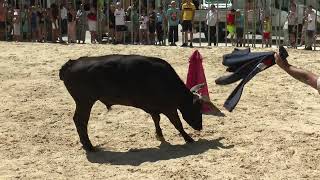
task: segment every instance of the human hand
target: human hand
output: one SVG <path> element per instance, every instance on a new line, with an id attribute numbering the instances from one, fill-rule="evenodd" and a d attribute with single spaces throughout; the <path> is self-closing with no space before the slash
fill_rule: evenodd
<path id="1" fill-rule="evenodd" d="M 289 65 L 287 61 L 288 60 L 283 59 L 285 60 L 281 59 L 281 58 L 279 54 L 279 53 L 276 52 L 274 55 L 275 61 L 277 65 L 281 68 L 285 70 L 286 69 L 290 66 Z"/>

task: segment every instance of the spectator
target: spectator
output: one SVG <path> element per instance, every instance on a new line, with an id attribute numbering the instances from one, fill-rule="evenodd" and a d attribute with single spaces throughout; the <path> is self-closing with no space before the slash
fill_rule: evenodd
<path id="1" fill-rule="evenodd" d="M 235 28 L 235 9 L 230 9 L 232 10 L 228 11 L 227 16 L 227 30 L 229 33 L 231 40 L 232 46 L 234 43 L 234 37 L 236 29 Z"/>
<path id="2" fill-rule="evenodd" d="M 170 46 L 176 46 L 176 42 L 178 41 L 178 33 L 179 15 L 179 11 L 176 7 L 176 2 L 174 1 L 171 2 L 171 7 L 167 10 L 166 15 L 168 20 L 169 32 L 169 38 Z"/>
<path id="3" fill-rule="evenodd" d="M 62 4 L 60 7 L 60 11 L 61 23 L 61 31 L 62 35 L 67 35 L 68 29 L 67 31 L 68 21 L 67 22 L 68 15 L 68 11 L 65 5 L 66 4 Z"/>
<path id="4" fill-rule="evenodd" d="M 305 44 L 306 34 L 308 23 L 308 12 L 306 8 L 304 8 L 302 23 L 301 37 L 300 44 L 299 46 L 303 46 Z"/>
<path id="5" fill-rule="evenodd" d="M 88 26 L 91 36 L 91 43 L 96 43 L 97 33 L 96 35 L 97 25 L 97 17 L 96 12 L 94 7 L 91 7 L 90 9 L 90 13 L 88 13 L 87 18 Z"/>
<path id="6" fill-rule="evenodd" d="M 3 40 L 5 40 L 6 26 L 6 20 L 7 8 L 5 3 L 4 0 L 0 0 L 0 41 Z"/>
<path id="7" fill-rule="evenodd" d="M 271 21 L 269 16 L 267 15 L 266 15 L 264 20 L 263 23 L 263 44 L 267 45 L 265 46 L 267 47 L 271 47 Z"/>
<path id="8" fill-rule="evenodd" d="M 164 20 L 165 16 L 163 11 L 163 7 L 161 6 L 158 11 L 156 17 L 156 28 L 157 40 L 159 44 L 160 45 L 164 45 L 164 38 L 163 40 L 164 33 L 163 28 Z"/>
<path id="9" fill-rule="evenodd" d="M 208 46 L 211 46 L 212 41 L 213 42 L 215 47 L 217 45 L 216 40 L 216 25 L 218 18 L 218 13 L 216 9 L 215 5 L 211 5 L 210 8 L 210 9 L 207 13 L 206 17 L 206 21 L 208 36 Z"/>
<path id="10" fill-rule="evenodd" d="M 52 42 L 56 43 L 59 37 L 59 40 L 61 40 L 60 38 L 60 34 L 59 17 L 59 10 L 57 5 L 56 4 L 52 4 L 51 7 L 51 16 L 50 14 L 51 20 L 50 18 L 52 25 Z"/>
<path id="11" fill-rule="evenodd" d="M 116 8 L 114 13 L 115 19 L 116 35 L 116 44 L 121 42 L 122 40 L 123 42 L 124 32 L 125 31 L 126 31 L 125 21 L 125 17 L 126 15 L 124 10 L 121 6 L 120 2 L 117 2 L 116 4 Z"/>
<path id="12" fill-rule="evenodd" d="M 30 34 L 29 36 L 30 30 L 29 32 L 30 16 L 31 14 L 28 6 L 26 5 L 24 5 L 24 10 L 22 11 L 21 12 L 22 33 L 23 33 L 22 36 L 23 40 L 25 40 L 30 41 Z"/>
<path id="13" fill-rule="evenodd" d="M 296 47 L 296 39 L 297 27 L 296 29 L 298 17 L 297 14 L 297 6 L 294 0 L 291 0 L 290 3 L 290 10 L 288 16 L 288 23 L 289 39 L 290 44 L 292 47 Z"/>
<path id="14" fill-rule="evenodd" d="M 236 45 L 237 47 L 241 46 L 240 47 L 244 46 L 243 42 L 244 30 L 244 17 L 242 13 L 241 14 L 240 10 L 237 10 L 236 15 L 235 23 L 236 29 Z"/>
<path id="15" fill-rule="evenodd" d="M 148 26 L 149 26 L 148 30 L 149 28 L 149 41 L 150 39 L 149 43 L 154 45 L 155 43 L 155 39 L 156 23 L 156 14 L 153 8 L 151 7 L 150 6 L 149 21 Z"/>
<path id="16" fill-rule="evenodd" d="M 182 47 L 186 47 L 188 42 L 188 32 L 190 35 L 190 47 L 193 47 L 192 43 L 193 41 L 193 20 L 195 12 L 196 7 L 195 6 L 192 2 L 191 4 L 191 0 L 186 0 L 186 4 L 185 2 L 182 6 L 182 24 L 182 28 L 184 35 L 184 41 L 182 45 Z"/>
<path id="17" fill-rule="evenodd" d="M 134 44 L 137 44 L 138 39 L 139 27 L 139 19 L 138 10 L 135 3 L 134 3 L 132 7 L 128 7 L 127 11 L 133 24 L 132 23 L 133 39 Z"/>
<path id="18" fill-rule="evenodd" d="M 31 19 L 30 17 L 31 25 L 31 33 L 32 41 L 35 42 L 39 39 L 39 24 L 37 12 L 38 12 L 36 8 L 37 7 L 32 6 L 31 11 Z"/>
<path id="19" fill-rule="evenodd" d="M 14 11 L 13 22 L 13 33 L 14 37 L 13 37 L 16 42 L 20 41 L 21 30 L 20 27 L 21 27 L 20 24 L 20 20 L 19 9 L 15 9 Z"/>
<path id="20" fill-rule="evenodd" d="M 87 16 L 83 6 L 83 3 L 82 5 L 81 3 L 80 8 L 77 12 L 76 17 L 76 34 L 77 42 L 80 43 L 81 43 L 82 40 L 83 45 L 85 42 L 87 22 Z"/>
<path id="21" fill-rule="evenodd" d="M 38 37 L 38 42 L 44 42 L 46 39 L 46 35 L 45 20 L 45 10 L 43 9 L 39 9 L 37 12 L 37 16 L 39 28 Z"/>
<path id="22" fill-rule="evenodd" d="M 6 18 L 7 28 L 4 33 L 7 33 L 5 34 L 7 38 L 6 40 L 12 40 L 13 24 L 13 10 L 9 7 L 8 6 L 7 11 Z"/>
<path id="23" fill-rule="evenodd" d="M 114 17 L 115 8 L 114 4 L 111 4 L 109 10 L 109 35 L 111 38 L 111 40 L 114 44 L 115 42 L 115 15 Z"/>
<path id="24" fill-rule="evenodd" d="M 147 31 L 148 27 L 147 28 L 148 20 L 148 16 L 146 16 L 144 11 L 143 9 L 140 17 L 140 28 L 139 26 L 140 32 L 139 30 L 140 36 L 140 44 L 147 44 L 149 43 L 149 39 L 147 35 Z"/>
<path id="25" fill-rule="evenodd" d="M 76 39 L 76 14 L 75 9 L 71 6 L 73 5 L 69 5 L 67 16 L 68 24 L 67 23 L 68 27 L 67 26 L 68 34 L 68 43 L 75 43 Z"/>
<path id="26" fill-rule="evenodd" d="M 307 41 L 308 39 L 307 45 L 305 49 L 308 50 L 312 50 L 312 46 L 314 42 L 316 26 L 316 15 L 314 11 L 313 12 L 313 7 L 310 5 L 308 9 L 308 18 L 307 35 Z"/>

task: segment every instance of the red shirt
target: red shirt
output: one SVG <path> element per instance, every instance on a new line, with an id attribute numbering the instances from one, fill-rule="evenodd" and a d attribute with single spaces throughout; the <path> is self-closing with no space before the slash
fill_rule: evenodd
<path id="1" fill-rule="evenodd" d="M 235 23 L 235 15 L 231 13 L 228 13 L 227 16 L 227 24 L 230 25 L 234 25 Z"/>

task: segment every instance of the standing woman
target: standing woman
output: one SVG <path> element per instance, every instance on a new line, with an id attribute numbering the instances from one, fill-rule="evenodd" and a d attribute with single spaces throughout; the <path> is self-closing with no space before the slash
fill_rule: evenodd
<path id="1" fill-rule="evenodd" d="M 32 41 L 35 42 L 39 39 L 39 35 L 38 32 L 39 34 L 38 28 L 39 26 L 38 21 L 38 17 L 36 7 L 32 6 L 31 11 L 31 19 L 30 17 L 31 25 L 31 33 Z"/>
<path id="2" fill-rule="evenodd" d="M 27 40 L 28 41 L 30 40 L 29 31 L 29 24 L 31 24 L 30 21 L 30 14 L 29 7 L 26 5 L 24 5 L 24 8 L 22 12 L 21 10 L 21 15 L 22 29 L 23 35 L 22 33 L 23 37 L 22 36 L 23 40 Z"/>
<path id="3" fill-rule="evenodd" d="M 76 17 L 76 33 L 77 41 L 79 44 L 82 40 L 83 45 L 85 43 L 85 39 L 87 26 L 87 16 L 83 6 L 83 3 L 82 5 L 81 3 L 80 8 L 77 12 Z"/>
<path id="4" fill-rule="evenodd" d="M 40 9 L 37 13 L 39 25 L 39 35 L 38 42 L 45 42 L 46 40 L 46 34 L 45 19 L 45 11 L 44 9 Z"/>
<path id="5" fill-rule="evenodd" d="M 94 7 L 92 7 L 90 8 L 90 12 L 87 16 L 88 22 L 88 26 L 91 36 L 91 43 L 96 43 L 97 35 L 96 33 L 97 29 L 97 18 L 96 11 Z"/>
<path id="6" fill-rule="evenodd" d="M 71 4 L 70 3 L 68 10 L 67 16 L 68 24 L 68 29 L 67 27 L 68 33 L 68 43 L 75 43 L 76 39 L 76 14 L 75 10 Z"/>
<path id="7" fill-rule="evenodd" d="M 59 24 L 59 9 L 57 5 L 56 4 L 52 4 L 51 6 L 51 10 L 50 14 L 52 26 L 52 42 L 55 43 L 56 43 L 59 37 L 59 31 L 60 33 Z"/>

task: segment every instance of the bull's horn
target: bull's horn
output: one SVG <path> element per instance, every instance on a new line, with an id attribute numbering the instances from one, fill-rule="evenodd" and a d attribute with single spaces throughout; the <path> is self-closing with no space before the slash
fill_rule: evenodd
<path id="1" fill-rule="evenodd" d="M 211 102 L 207 96 L 201 96 L 200 99 L 202 102 L 208 105 L 211 111 L 209 114 L 217 116 L 225 116 L 224 113 L 221 112 L 219 108 L 218 108 Z"/>
<path id="2" fill-rule="evenodd" d="M 201 83 L 201 84 L 196 85 L 191 88 L 190 90 L 192 93 L 196 93 L 205 86 L 205 83 Z"/>

